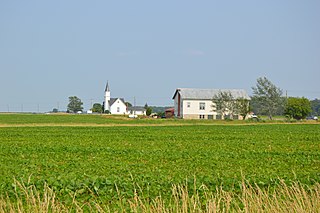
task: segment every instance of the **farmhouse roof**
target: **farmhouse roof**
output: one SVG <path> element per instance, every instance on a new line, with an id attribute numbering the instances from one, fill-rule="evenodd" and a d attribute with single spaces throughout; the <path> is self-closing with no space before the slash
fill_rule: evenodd
<path id="1" fill-rule="evenodd" d="M 131 106 L 133 107 L 128 107 L 128 110 L 131 110 L 134 111 L 132 110 L 137 111 L 146 111 L 146 109 L 142 106 Z"/>
<path id="2" fill-rule="evenodd" d="M 124 105 L 125 103 L 125 102 L 123 98 L 110 98 L 109 104 L 110 106 L 114 104 L 118 99 L 122 101 Z"/>
<path id="3" fill-rule="evenodd" d="M 187 88 L 180 88 L 176 89 L 173 99 L 174 99 L 178 92 L 182 96 L 180 97 L 184 99 L 203 100 L 210 100 L 221 91 L 222 92 L 231 92 L 232 96 L 236 99 L 239 98 L 243 98 L 249 100 L 250 100 L 250 98 L 246 91 L 243 89 L 205 89 Z"/>

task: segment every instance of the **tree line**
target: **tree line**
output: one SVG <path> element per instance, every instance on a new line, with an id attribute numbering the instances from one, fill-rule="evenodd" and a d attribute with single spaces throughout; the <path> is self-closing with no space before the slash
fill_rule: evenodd
<path id="1" fill-rule="evenodd" d="M 212 107 L 220 113 L 224 118 L 227 115 L 232 118 L 234 114 L 242 115 L 243 119 L 245 119 L 249 112 L 253 112 L 259 115 L 267 115 L 271 121 L 275 115 L 284 115 L 290 119 L 295 119 L 299 120 L 304 119 L 309 115 L 320 115 L 320 100 L 316 99 L 311 101 L 304 97 L 289 97 L 283 96 L 283 90 L 273 84 L 270 80 L 265 77 L 261 77 L 257 79 L 256 85 L 252 88 L 253 94 L 250 101 L 242 98 L 235 99 L 230 92 L 226 91 L 221 91 L 216 95 L 214 96 L 212 101 L 213 103 Z"/>

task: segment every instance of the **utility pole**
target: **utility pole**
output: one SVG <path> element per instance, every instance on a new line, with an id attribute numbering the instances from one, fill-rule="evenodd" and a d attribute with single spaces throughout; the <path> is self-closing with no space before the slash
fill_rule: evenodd
<path id="1" fill-rule="evenodd" d="M 37 103 L 37 108 L 39 114 L 40 109 L 40 105 L 38 104 Z"/>
<path id="2" fill-rule="evenodd" d="M 135 119 L 135 114 L 136 100 L 134 95 L 134 104 L 133 113 Z"/>
<path id="3" fill-rule="evenodd" d="M 9 104 L 7 104 L 7 111 L 10 112 Z"/>

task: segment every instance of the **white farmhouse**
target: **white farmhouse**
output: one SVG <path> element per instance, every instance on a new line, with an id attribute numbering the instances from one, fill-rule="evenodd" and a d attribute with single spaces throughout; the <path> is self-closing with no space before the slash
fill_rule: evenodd
<path id="1" fill-rule="evenodd" d="M 127 107 L 123 98 L 111 98 L 111 95 L 109 86 L 108 82 L 107 82 L 105 90 L 104 101 L 104 111 L 108 111 L 112 114 L 127 114 Z"/>
<path id="2" fill-rule="evenodd" d="M 127 113 L 133 115 L 137 115 L 141 116 L 146 115 L 146 109 L 144 107 L 140 106 L 130 106 L 132 107 L 128 107 L 128 109 Z"/>
<path id="3" fill-rule="evenodd" d="M 175 117 L 179 118 L 190 119 L 221 119 L 221 115 L 219 114 L 214 106 L 215 105 L 212 101 L 213 97 L 219 93 L 219 91 L 225 92 L 226 91 L 230 92 L 235 99 L 239 98 L 243 98 L 249 100 L 250 98 L 245 90 L 241 89 L 204 89 L 182 88 L 178 88 L 175 92 L 173 97 L 174 103 L 174 113 Z"/>

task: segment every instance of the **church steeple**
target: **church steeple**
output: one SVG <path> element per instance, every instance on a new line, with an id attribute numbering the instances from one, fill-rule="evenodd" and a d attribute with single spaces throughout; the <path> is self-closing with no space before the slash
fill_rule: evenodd
<path id="1" fill-rule="evenodd" d="M 110 92 L 108 81 L 107 80 L 106 89 L 105 87 L 105 92 Z"/>
<path id="2" fill-rule="evenodd" d="M 111 93 L 110 95 L 110 90 L 109 85 L 107 80 L 106 88 L 105 88 L 104 103 L 104 111 L 108 111 L 106 110 L 110 111 L 110 106 L 109 102 L 111 98 L 110 99 Z"/>

